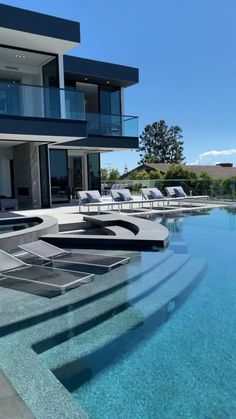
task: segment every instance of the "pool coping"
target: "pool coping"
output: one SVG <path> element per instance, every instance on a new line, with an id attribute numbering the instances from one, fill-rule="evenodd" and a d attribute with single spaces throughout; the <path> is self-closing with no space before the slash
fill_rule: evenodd
<path id="1" fill-rule="evenodd" d="M 0 237 L 0 248 L 6 251 L 10 251 L 18 247 L 18 245 L 38 240 L 42 235 L 51 233 L 52 234 L 58 233 L 59 230 L 57 218 L 50 215 L 44 215 L 40 216 L 30 217 L 25 217 L 5 218 L 1 221 L 9 221 L 13 222 L 17 220 L 28 222 L 26 221 L 39 221 L 39 223 L 35 226 L 20 230 L 1 234 Z"/>

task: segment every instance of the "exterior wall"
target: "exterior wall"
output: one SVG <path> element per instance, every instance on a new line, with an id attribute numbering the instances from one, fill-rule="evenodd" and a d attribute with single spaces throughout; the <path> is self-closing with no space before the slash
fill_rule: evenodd
<path id="1" fill-rule="evenodd" d="M 41 206 L 40 181 L 39 163 L 38 150 L 38 146 L 34 143 L 23 143 L 25 144 L 18 145 L 13 148 L 14 167 L 15 189 L 15 194 L 21 208 L 27 207 L 38 208 Z"/>

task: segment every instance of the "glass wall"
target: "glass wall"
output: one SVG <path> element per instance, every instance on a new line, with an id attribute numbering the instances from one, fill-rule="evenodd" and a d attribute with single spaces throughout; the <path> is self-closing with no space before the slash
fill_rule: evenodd
<path id="1" fill-rule="evenodd" d="M 89 83 L 77 82 L 76 83 L 76 90 L 80 92 L 84 93 L 85 99 L 85 112 L 88 113 L 97 113 L 99 112 L 98 95 L 98 85 Z"/>
<path id="2" fill-rule="evenodd" d="M 116 87 L 108 86 L 100 86 L 100 113 L 106 115 L 120 115 L 121 113 L 121 103 L 120 88 Z"/>
<path id="3" fill-rule="evenodd" d="M 100 124 L 103 135 L 112 135 L 118 136 L 122 135 L 122 120 L 120 116 L 121 114 L 121 101 L 120 88 L 109 86 L 101 86 L 100 91 Z"/>
<path id="4" fill-rule="evenodd" d="M 19 88 L 14 86 L 18 84 L 19 80 L 16 79 L 12 80 L 8 79 L 0 78 L 0 114 L 18 115 L 21 113 Z M 9 83 L 13 84 L 13 88 L 11 90 L 9 87 Z"/>
<path id="5" fill-rule="evenodd" d="M 68 161 L 67 150 L 50 150 L 50 165 L 51 187 L 51 191 L 52 203 L 65 202 L 69 202 L 69 189 L 68 166 Z"/>
<path id="6" fill-rule="evenodd" d="M 99 190 L 99 192 L 101 188 L 100 173 L 100 155 L 101 154 L 98 153 L 94 154 L 90 154 L 87 156 L 88 170 L 88 190 Z"/>
<path id="7" fill-rule="evenodd" d="M 74 157 L 73 161 L 74 169 L 74 173 L 73 171 L 74 177 L 74 186 L 75 190 L 82 190 L 83 188 L 83 182 L 82 184 L 83 179 L 83 175 L 82 156 L 77 156 L 79 157 Z"/>

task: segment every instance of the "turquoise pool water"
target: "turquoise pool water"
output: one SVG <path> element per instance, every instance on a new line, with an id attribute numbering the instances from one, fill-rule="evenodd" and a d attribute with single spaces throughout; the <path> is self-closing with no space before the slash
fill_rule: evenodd
<path id="1" fill-rule="evenodd" d="M 234 210 L 217 209 L 210 212 L 178 218 L 165 218 L 164 223 L 171 230 L 170 245 L 168 251 L 162 253 L 148 252 L 135 256 L 129 268 L 128 285 L 114 293 L 114 300 L 124 301 L 125 306 L 118 305 L 110 314 L 100 319 L 95 317 L 93 323 L 78 334 L 71 330 L 71 338 L 44 352 L 40 356 L 69 390 L 77 402 L 91 418 L 143 418 L 174 419 L 178 418 L 231 419 L 236 417 L 236 266 L 236 216 Z M 160 300 L 171 296 L 176 287 L 176 298 L 171 298 L 164 311 L 159 310 Z M 189 283 L 193 292 L 183 292 L 183 286 Z M 162 277 L 166 279 L 158 287 L 154 284 Z"/>

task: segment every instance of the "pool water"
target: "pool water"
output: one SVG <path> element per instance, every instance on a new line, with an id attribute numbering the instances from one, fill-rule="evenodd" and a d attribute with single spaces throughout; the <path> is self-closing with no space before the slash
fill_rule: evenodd
<path id="1" fill-rule="evenodd" d="M 145 252 L 131 262 L 129 274 L 141 275 L 138 280 L 130 283 L 126 291 L 127 308 L 123 310 L 115 311 L 80 334 L 74 335 L 72 330 L 70 339 L 44 352 L 40 356 L 68 388 L 76 401 L 91 418 L 147 418 L 174 419 L 178 418 L 231 419 L 236 417 L 236 271 L 235 263 L 236 253 L 236 213 L 232 210 L 217 209 L 193 215 L 173 218 L 165 218 L 163 222 L 170 230 L 170 247 L 165 253 Z M 166 312 L 170 309 L 170 316 L 161 320 L 157 307 L 161 298 L 169 293 L 168 286 L 179 288 L 182 282 L 190 279 L 194 282 L 193 292 L 185 297 L 176 311 L 178 299 L 170 301 Z M 156 280 L 166 273 L 172 268 L 172 275 L 164 286 L 166 291 L 161 295 L 162 287 L 156 289 L 154 285 Z M 62 376 L 56 369 L 59 361 L 65 365 Z M 165 254 L 169 256 L 159 264 L 156 262 Z M 142 297 L 137 298 L 137 289 L 143 290 Z M 194 276 L 198 274 L 197 282 Z"/>
<path id="2" fill-rule="evenodd" d="M 10 221 L 2 220 L 0 223 L 0 234 L 4 234 L 12 232 L 14 232 L 35 226 L 40 223 L 37 221 L 25 221 L 19 222 L 19 220 L 15 221 Z"/>

